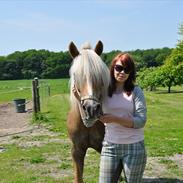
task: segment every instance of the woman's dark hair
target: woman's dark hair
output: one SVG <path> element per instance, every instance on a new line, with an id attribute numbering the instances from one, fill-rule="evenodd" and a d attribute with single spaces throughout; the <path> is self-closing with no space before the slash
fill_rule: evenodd
<path id="1" fill-rule="evenodd" d="M 112 97 L 113 94 L 116 89 L 116 80 L 114 76 L 114 67 L 116 64 L 116 62 L 120 60 L 122 65 L 129 70 L 130 70 L 130 73 L 128 79 L 125 81 L 124 86 L 124 91 L 129 95 L 131 94 L 134 88 L 135 84 L 136 76 L 135 65 L 133 60 L 131 56 L 127 53 L 120 53 L 113 59 L 111 63 L 110 70 L 111 81 L 108 92 L 109 97 Z"/>

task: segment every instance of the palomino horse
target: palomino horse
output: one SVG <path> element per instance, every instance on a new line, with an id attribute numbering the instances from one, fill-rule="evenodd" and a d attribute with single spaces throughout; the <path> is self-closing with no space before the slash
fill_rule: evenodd
<path id="1" fill-rule="evenodd" d="M 73 59 L 72 65 L 70 69 L 70 84 L 71 92 L 70 90 L 71 108 L 68 117 L 67 124 L 69 136 L 72 142 L 72 155 L 74 166 L 74 183 L 83 183 L 83 177 L 84 159 L 87 149 L 90 147 L 94 149 L 99 152 L 101 152 L 103 138 L 104 136 L 104 124 L 97 120 L 102 110 L 102 103 L 106 95 L 107 97 L 107 92 L 110 81 L 110 77 L 108 68 L 105 64 L 101 59 L 100 56 L 103 50 L 103 45 L 101 41 L 99 41 L 96 46 L 94 50 L 92 50 L 90 45 L 86 44 L 82 47 L 80 53 L 72 41 L 69 46 L 69 51 Z M 80 94 L 80 101 L 76 99 L 72 91 L 72 86 L 75 86 Z"/>

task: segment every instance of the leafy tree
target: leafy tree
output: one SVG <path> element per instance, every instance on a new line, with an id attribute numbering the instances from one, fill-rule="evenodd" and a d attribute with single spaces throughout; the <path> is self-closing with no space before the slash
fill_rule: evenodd
<path id="1" fill-rule="evenodd" d="M 20 79 L 21 77 L 21 75 L 20 75 L 18 66 L 16 62 L 8 61 L 9 62 L 4 62 L 3 65 L 3 70 L 1 70 L 1 79 L 5 80 L 9 80 L 13 78 L 16 79 Z"/>
<path id="2" fill-rule="evenodd" d="M 174 48 L 172 52 L 171 53 L 171 54 L 166 60 L 165 64 L 176 65 L 181 64 L 179 63 L 183 63 L 183 38 L 179 40 L 178 41 L 178 42 L 175 49 Z M 179 33 L 182 37 L 183 35 L 183 24 L 181 24 L 179 28 Z"/>
<path id="3" fill-rule="evenodd" d="M 165 65 L 161 67 L 159 74 L 159 78 L 158 83 L 162 85 L 164 87 L 168 87 L 168 93 L 172 92 L 171 91 L 171 87 L 173 86 L 180 85 L 183 83 L 183 64 L 180 64 L 176 66 L 169 65 Z"/>
<path id="4" fill-rule="evenodd" d="M 102 55 L 105 55 L 102 57 L 105 62 L 109 67 L 111 63 L 111 62 L 116 55 L 122 51 L 116 50 L 114 50 L 110 52 Z M 103 58 L 104 56 L 105 58 L 106 59 Z"/>
<path id="5" fill-rule="evenodd" d="M 153 91 L 159 84 L 158 80 L 159 78 L 159 73 L 158 75 L 159 68 L 153 67 L 149 68 L 148 68 L 141 70 L 142 71 L 138 72 L 137 79 L 138 84 L 143 88 L 145 88 L 147 90 Z"/>
<path id="6" fill-rule="evenodd" d="M 168 87 L 168 91 L 170 94 L 170 90 L 171 86 L 179 85 L 183 84 L 183 39 L 182 39 L 180 40 L 179 40 L 175 49 L 173 49 L 171 53 L 167 58 L 164 65 L 161 70 L 161 77 L 162 77 L 161 81 L 163 86 L 167 86 Z M 182 35 L 183 35 L 183 25 L 182 23 L 179 29 L 179 34 Z"/>

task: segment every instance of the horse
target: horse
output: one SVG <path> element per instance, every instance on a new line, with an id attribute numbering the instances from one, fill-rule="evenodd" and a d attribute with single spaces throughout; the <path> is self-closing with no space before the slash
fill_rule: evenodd
<path id="1" fill-rule="evenodd" d="M 103 123 L 98 120 L 98 118 L 102 113 L 102 104 L 105 99 L 107 95 L 108 87 L 110 83 L 110 78 L 109 69 L 100 57 L 103 51 L 103 43 L 99 40 L 94 49 L 92 49 L 89 43 L 85 43 L 79 52 L 76 46 L 72 41 L 69 45 L 69 53 L 73 59 L 71 67 L 69 71 L 70 77 L 70 110 L 68 114 L 67 122 L 67 126 L 69 137 L 72 143 L 72 148 L 71 152 L 73 161 L 74 169 L 74 183 L 83 183 L 83 179 L 84 159 L 88 148 L 92 148 L 100 153 L 102 148 L 102 143 L 104 136 L 105 128 Z M 78 100 L 73 93 L 72 89 L 75 85 L 80 95 L 80 100 Z"/>

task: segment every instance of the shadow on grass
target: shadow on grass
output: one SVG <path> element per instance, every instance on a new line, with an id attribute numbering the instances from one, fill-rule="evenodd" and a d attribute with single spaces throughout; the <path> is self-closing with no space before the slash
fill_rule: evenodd
<path id="1" fill-rule="evenodd" d="M 143 181 L 145 183 L 183 183 L 183 180 L 178 179 L 164 178 L 144 178 Z"/>
<path id="2" fill-rule="evenodd" d="M 169 91 L 162 90 L 158 90 L 160 91 L 156 91 L 155 94 L 172 94 L 179 93 L 183 93 L 183 91 L 170 90 L 172 91 L 169 93 L 167 92 Z"/>

